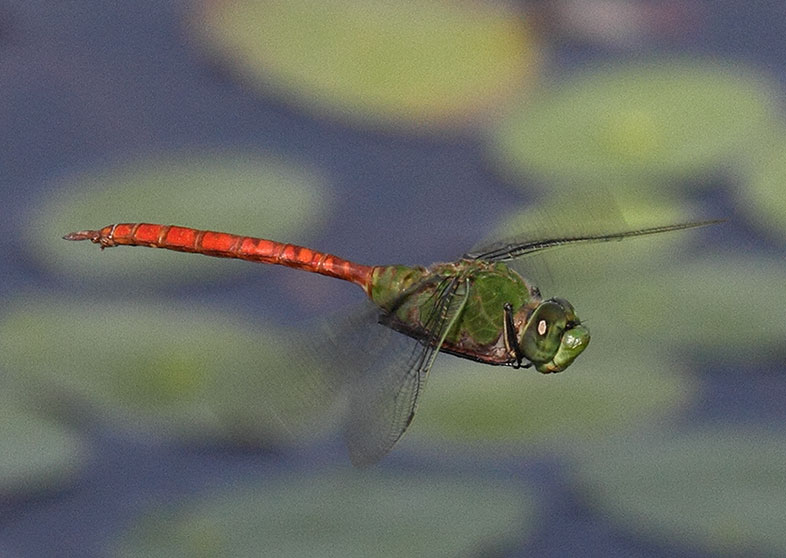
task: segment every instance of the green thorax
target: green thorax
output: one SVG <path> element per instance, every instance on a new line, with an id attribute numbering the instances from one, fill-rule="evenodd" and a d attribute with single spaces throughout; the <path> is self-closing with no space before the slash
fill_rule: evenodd
<path id="1" fill-rule="evenodd" d="M 378 306 L 393 314 L 398 321 L 415 332 L 428 333 L 428 320 L 432 313 L 442 288 L 456 278 L 460 279 L 454 301 L 466 298 L 466 303 L 453 328 L 448 333 L 444 343 L 449 346 L 457 346 L 469 352 L 482 351 L 485 346 L 500 345 L 504 319 L 504 305 L 508 303 L 517 310 L 523 307 L 533 308 L 541 301 L 536 289 L 530 287 L 520 275 L 504 264 L 473 260 L 460 260 L 454 263 L 436 264 L 429 268 L 400 266 L 381 266 L 374 269 L 371 282 L 370 297 Z"/>

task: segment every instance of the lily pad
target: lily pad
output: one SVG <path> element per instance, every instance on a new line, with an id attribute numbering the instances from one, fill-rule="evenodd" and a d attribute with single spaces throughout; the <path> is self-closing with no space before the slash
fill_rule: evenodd
<path id="1" fill-rule="evenodd" d="M 786 310 L 783 287 L 786 283 L 786 264 L 770 257 L 722 252 L 705 241 L 730 224 L 722 223 L 702 228 L 616 242 L 562 248 L 541 256 L 521 259 L 513 264 L 520 273 L 538 285 L 545 297 L 559 296 L 571 301 L 581 319 L 590 321 L 592 333 L 601 324 L 612 329 L 611 335 L 622 343 L 646 344 L 683 350 L 682 355 L 742 363 L 783 358 L 786 327 L 781 317 Z M 676 204 L 665 204 L 656 209 L 649 202 L 642 213 L 636 213 L 634 204 L 621 206 L 631 228 L 692 220 L 689 212 L 679 211 Z M 596 223 L 577 212 L 564 214 L 546 226 L 555 237 L 595 232 Z M 511 231 L 519 224 L 526 227 L 541 216 L 538 211 L 516 214 L 505 229 Z M 534 239 L 544 236 L 543 227 L 535 227 Z M 600 227 L 601 231 L 620 229 L 618 224 L 611 223 L 610 228 Z M 591 217 L 594 211 L 589 209 L 585 212 Z"/>
<path id="2" fill-rule="evenodd" d="M 608 323 L 617 325 L 621 339 L 645 340 L 655 346 L 681 347 L 684 351 L 697 357 L 709 354 L 715 359 L 749 364 L 755 360 L 782 359 L 786 327 L 783 317 L 786 306 L 783 291 L 786 280 L 786 266 L 782 261 L 751 255 L 733 255 L 723 254 L 663 266 L 644 275 L 630 275 L 621 280 L 611 275 L 605 283 L 591 283 L 582 294 L 580 315 L 585 319 L 591 316 L 598 316 Z"/>
<path id="3" fill-rule="evenodd" d="M 206 41 L 208 47 L 236 67 L 247 82 L 315 112 L 365 124 L 402 126 L 407 128 L 461 124 L 479 116 L 520 90 L 532 77 L 537 56 L 530 28 L 511 7 L 496 2 L 454 3 L 409 0 L 396 2 L 378 0 L 321 2 L 314 0 L 295 0 L 284 2 L 229 1 L 206 3 L 201 17 L 194 27 Z"/>
<path id="4" fill-rule="evenodd" d="M 617 338 L 604 331 L 593 332 L 594 337 L 587 350 L 562 374 L 545 376 L 531 370 L 500 367 L 486 367 L 454 358 L 442 357 L 430 377 L 428 387 L 408 436 L 402 442 L 402 447 L 411 447 L 428 452 L 458 450 L 497 456 L 502 452 L 515 453 L 559 450 L 579 444 L 592 444 L 610 435 L 671 417 L 686 407 L 695 396 L 697 383 L 684 367 L 667 356 L 636 346 L 619 344 Z"/>
<path id="5" fill-rule="evenodd" d="M 60 237 L 72 231 L 98 228 L 118 222 L 156 222 L 245 234 L 293 242 L 293 238 L 313 231 L 328 209 L 323 181 L 315 174 L 300 167 L 267 157 L 251 154 L 217 152 L 144 159 L 114 169 L 91 172 L 65 180 L 50 202 L 46 203 L 31 222 L 29 252 L 52 271 L 83 279 L 87 277 L 97 286 L 103 283 L 168 284 L 229 274 L 247 268 L 240 263 L 153 250 L 119 248 L 101 253 L 82 243 L 65 242 Z"/>
<path id="6" fill-rule="evenodd" d="M 782 241 L 786 241 L 786 143 L 781 140 L 777 145 L 767 156 L 763 156 L 757 159 L 757 164 L 752 167 L 752 174 L 745 187 L 737 189 L 742 199 L 742 206 L 751 216 L 754 224 Z"/>
<path id="7" fill-rule="evenodd" d="M 767 142 L 778 114 L 774 91 L 762 77 L 737 65 L 685 60 L 663 60 L 588 71 L 542 92 L 538 100 L 530 100 L 501 123 L 491 138 L 490 148 L 494 158 L 516 173 L 530 174 L 571 190 L 602 185 L 610 190 L 633 195 L 680 185 L 695 176 L 713 173 L 740 162 Z"/>
<path id="8" fill-rule="evenodd" d="M 13 495 L 57 489 L 68 483 L 82 468 L 87 458 L 88 451 L 86 445 L 80 436 L 69 427 L 39 413 L 30 405 L 9 397 L 7 384 L 3 387 L 5 392 L 0 403 L 0 495 L 7 497 Z"/>
<path id="9" fill-rule="evenodd" d="M 376 474 L 331 473 L 323 476 L 292 475 L 264 480 L 222 491 L 146 516 L 116 544 L 116 555 L 124 557 L 232 556 L 336 557 L 389 557 L 414 556 L 444 557 L 493 554 L 522 539 L 531 528 L 533 518 L 532 499 L 523 487 L 477 478 L 462 477 L 384 476 Z"/>
<path id="10" fill-rule="evenodd" d="M 575 471 L 580 483 L 592 504 L 628 530 L 656 541 L 668 540 L 672 546 L 681 543 L 725 555 L 783 555 L 786 551 L 786 475 L 786 433 L 739 429 L 734 430 L 710 429 L 691 432 L 672 437 L 643 435 L 626 437 L 598 445 L 580 454 Z"/>
<path id="11" fill-rule="evenodd" d="M 75 412 L 84 412 L 135 429 L 198 440 L 207 439 L 248 443 L 271 444 L 299 442 L 329 426 L 331 385 L 316 367 L 296 367 L 286 351 L 286 335 L 206 308 L 166 309 L 159 304 L 114 304 L 80 300 L 55 300 L 41 296 L 18 300 L 8 308 L 0 325 L 0 363 L 13 374 L 12 381 L 28 392 L 73 406 Z"/>

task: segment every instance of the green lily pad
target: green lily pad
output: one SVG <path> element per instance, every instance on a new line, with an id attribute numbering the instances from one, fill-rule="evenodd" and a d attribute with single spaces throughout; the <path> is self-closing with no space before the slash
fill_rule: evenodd
<path id="1" fill-rule="evenodd" d="M 609 324 L 616 324 L 621 339 L 645 340 L 655 346 L 680 347 L 690 354 L 711 353 L 715 359 L 745 363 L 782 357 L 786 326 L 783 317 L 786 307 L 783 289 L 786 284 L 786 265 L 780 261 L 752 255 L 731 255 L 706 256 L 694 261 L 675 261 L 673 265 L 664 265 L 643 275 L 629 275 L 623 278 L 609 276 L 605 283 L 593 282 L 582 292 L 581 303 L 573 300 L 582 318 L 597 321 L 596 315 Z"/>
<path id="2" fill-rule="evenodd" d="M 709 429 L 662 438 L 642 434 L 582 448 L 586 451 L 578 455 L 575 472 L 591 503 L 628 530 L 656 541 L 668 540 L 671 547 L 683 543 L 725 555 L 784 555 L 786 551 L 786 471 L 786 433 L 738 429 L 734 430 Z"/>
<path id="3" fill-rule="evenodd" d="M 113 304 L 83 300 L 58 300 L 39 296 L 16 300 L 7 310 L 0 324 L 0 363 L 25 391 L 70 404 L 130 429 L 140 429 L 184 438 L 271 444 L 298 442 L 320 432 L 330 424 L 329 396 L 333 387 L 316 367 L 296 367 L 287 352 L 287 337 L 282 333 L 204 308 L 177 309 L 153 303 Z"/>
<path id="4" fill-rule="evenodd" d="M 241 263 L 160 251 L 122 248 L 100 251 L 94 246 L 63 241 L 61 236 L 73 231 L 98 228 L 118 222 L 146 222 L 183 225 L 295 242 L 294 238 L 313 231 L 328 209 L 322 180 L 316 175 L 297 166 L 254 154 L 218 152 L 145 159 L 114 169 L 91 172 L 65 180 L 50 202 L 46 203 L 31 221 L 29 252 L 53 272 L 91 279 L 92 284 L 157 284 L 207 279 L 249 268 Z"/>
<path id="5" fill-rule="evenodd" d="M 767 142 L 778 114 L 774 91 L 760 76 L 737 65 L 672 59 L 589 71 L 543 92 L 538 100 L 530 100 L 501 123 L 491 138 L 490 149 L 495 159 L 516 173 L 531 174 L 570 190 L 601 184 L 612 191 L 636 195 L 652 190 L 673 187 L 696 176 L 721 170 L 755 152 Z"/>
<path id="6" fill-rule="evenodd" d="M 233 1 L 209 2 L 195 27 L 210 48 L 229 61 L 249 83 L 316 112 L 356 122 L 413 127 L 465 123 L 521 90 L 522 85 L 531 80 L 537 56 L 530 29 L 516 12 L 500 3 L 486 2 L 468 4 L 410 0 L 392 3 L 380 0 L 319 2 L 314 0 L 294 0 L 286 2 Z"/>
<path id="7" fill-rule="evenodd" d="M 696 381 L 682 365 L 652 350 L 632 345 L 622 345 L 607 331 L 593 331 L 593 339 L 586 351 L 565 371 L 557 375 L 542 375 L 531 370 L 500 367 L 486 367 L 454 358 L 441 357 L 430 377 L 428 387 L 409 433 L 400 445 L 428 452 L 446 452 L 452 449 L 497 456 L 502 452 L 517 453 L 559 450 L 579 444 L 591 444 L 610 435 L 674 416 L 693 400 L 697 386 Z"/>
<path id="8" fill-rule="evenodd" d="M 758 159 L 756 165 L 752 167 L 752 175 L 743 188 L 737 190 L 742 198 L 741 207 L 751 215 L 754 224 L 782 241 L 786 239 L 786 143 L 781 140 L 778 144 L 769 154 Z"/>
<path id="9" fill-rule="evenodd" d="M 12 400 L 6 391 L 0 403 L 0 495 L 7 497 L 16 494 L 56 489 L 69 482 L 82 468 L 87 458 L 88 451 L 86 445 L 79 435 L 67 426 L 44 416 L 20 400 Z M 8 390 L 8 386 L 4 385 L 4 391 Z"/>
<path id="10" fill-rule="evenodd" d="M 265 480 L 226 490 L 147 515 L 116 544 L 116 555 L 124 557 L 151 556 L 255 557 L 259 556 L 314 557 L 391 557 L 412 556 L 447 557 L 494 553 L 522 539 L 531 528 L 533 518 L 532 499 L 522 487 L 511 488 L 510 484 L 469 477 L 382 476 L 378 474 L 332 473 L 322 476 L 293 475 Z"/>
<path id="11" fill-rule="evenodd" d="M 721 223 L 702 228 L 616 242 L 561 248 L 540 258 L 523 259 L 513 264 L 517 270 L 540 287 L 545 297 L 560 296 L 571 301 L 581 319 L 590 322 L 593 335 L 598 326 L 610 328 L 610 334 L 622 342 L 680 349 L 686 354 L 705 356 L 710 353 L 715 359 L 743 363 L 757 360 L 778 359 L 782 356 L 786 329 L 782 316 L 786 310 L 783 287 L 786 283 L 786 264 L 765 256 L 730 254 L 702 241 L 711 240 L 714 234 L 730 224 Z M 691 213 L 680 209 L 679 204 L 653 205 L 649 201 L 640 215 L 633 204 L 619 206 L 632 228 L 691 220 Z M 574 213 L 560 214 L 556 222 L 546 225 L 555 236 L 595 232 L 596 222 L 583 223 L 585 216 L 578 210 Z M 504 230 L 512 231 L 519 223 L 525 227 L 538 218 L 539 212 L 518 213 Z M 610 230 L 619 229 L 619 225 L 611 223 Z M 593 210 L 583 212 L 592 217 Z"/>

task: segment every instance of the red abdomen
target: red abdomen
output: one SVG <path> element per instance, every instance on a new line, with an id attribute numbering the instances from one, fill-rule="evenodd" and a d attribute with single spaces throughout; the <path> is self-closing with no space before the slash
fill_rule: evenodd
<path id="1" fill-rule="evenodd" d="M 69 240 L 90 240 L 103 248 L 121 245 L 154 247 L 178 251 L 197 253 L 217 257 L 233 258 L 257 262 L 281 265 L 342 279 L 359 285 L 368 293 L 373 267 L 354 263 L 330 254 L 291 244 L 287 244 L 264 239 L 170 225 L 139 223 L 124 223 L 107 226 L 99 230 L 89 230 L 72 233 L 63 237 Z"/>

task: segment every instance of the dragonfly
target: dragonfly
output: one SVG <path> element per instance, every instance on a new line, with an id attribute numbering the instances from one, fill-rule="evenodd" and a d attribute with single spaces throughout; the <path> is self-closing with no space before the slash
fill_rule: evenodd
<path id="1" fill-rule="evenodd" d="M 124 223 L 70 233 L 62 237 L 71 241 L 89 240 L 103 248 L 119 246 L 142 246 L 285 266 L 348 281 L 360 286 L 373 304 L 374 322 L 406 337 L 413 343 L 405 355 L 377 365 L 383 372 L 364 371 L 351 377 L 365 388 L 353 391 L 344 426 L 344 436 L 352 464 L 361 467 L 376 463 L 388 454 L 411 424 L 429 374 L 440 352 L 490 365 L 531 368 L 543 374 L 559 373 L 571 365 L 590 343 L 590 333 L 570 302 L 560 297 L 544 298 L 538 288 L 512 267 L 522 258 L 560 247 L 614 241 L 700 227 L 721 222 L 722 218 L 613 232 L 540 237 L 502 242 L 466 253 L 458 261 L 434 264 L 428 267 L 400 265 L 368 266 L 305 247 L 259 238 L 171 225 L 140 223 Z"/>

